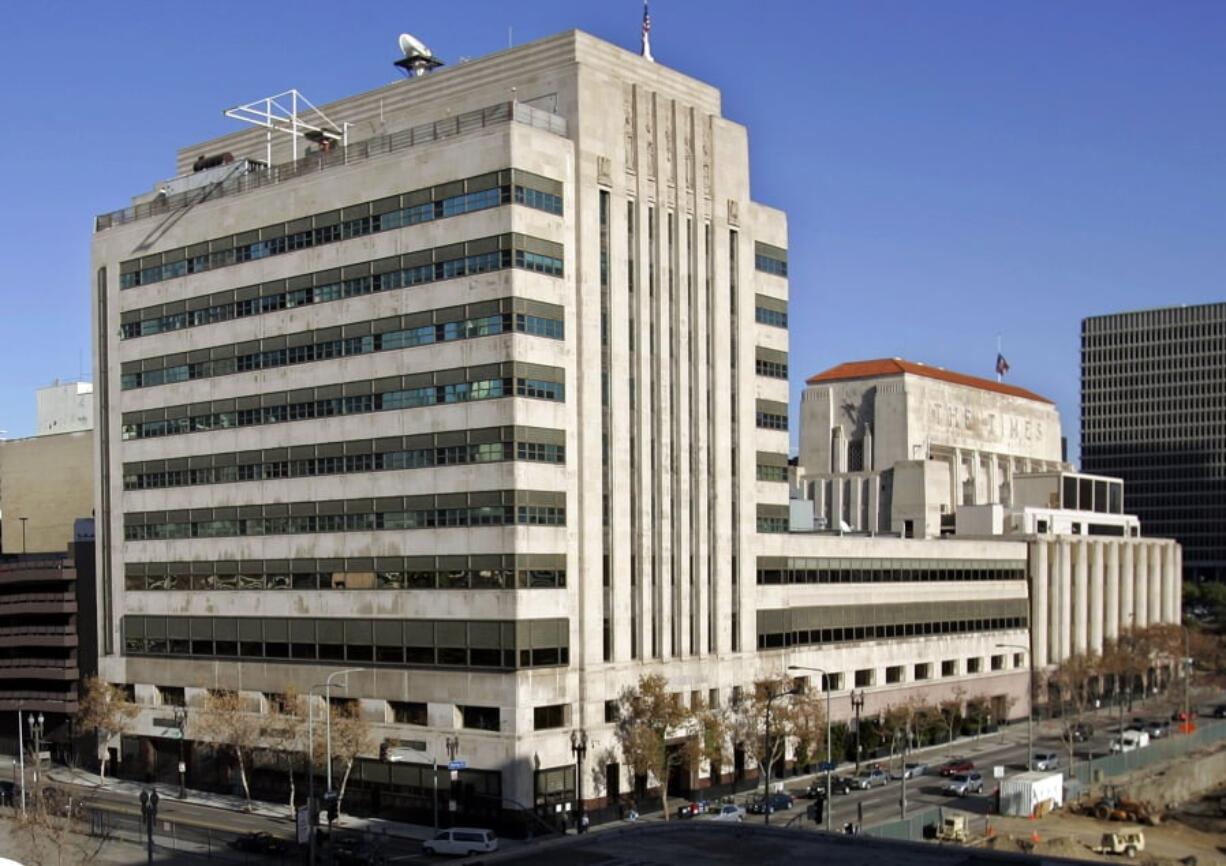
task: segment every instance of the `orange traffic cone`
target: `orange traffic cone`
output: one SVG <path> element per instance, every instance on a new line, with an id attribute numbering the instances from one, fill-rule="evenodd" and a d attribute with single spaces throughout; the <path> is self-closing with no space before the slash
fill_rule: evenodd
<path id="1" fill-rule="evenodd" d="M 1031 835 L 1031 842 L 1037 845 L 1040 841 L 1040 836 L 1037 830 L 1034 830 Z"/>

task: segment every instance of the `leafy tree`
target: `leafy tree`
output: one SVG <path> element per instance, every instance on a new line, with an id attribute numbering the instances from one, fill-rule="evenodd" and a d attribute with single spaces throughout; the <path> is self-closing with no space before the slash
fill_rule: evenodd
<path id="1" fill-rule="evenodd" d="M 333 709 L 331 722 L 333 759 L 340 761 L 344 768 L 338 795 L 338 811 L 342 804 L 352 769 L 358 756 L 376 751 L 377 745 L 371 725 L 361 716 L 359 706 L 355 700 Z"/>
<path id="2" fill-rule="evenodd" d="M 108 742 L 114 737 L 131 730 L 140 709 L 129 700 L 122 689 L 96 676 L 91 676 L 85 682 L 84 690 L 76 716 L 77 725 L 86 731 L 94 731 L 99 740 L 99 755 L 101 763 L 101 777 L 105 779 L 109 753 Z"/>
<path id="3" fill-rule="evenodd" d="M 1049 683 L 1057 688 L 1061 704 L 1060 725 L 1060 738 L 1067 750 L 1070 769 L 1075 759 L 1075 732 L 1092 700 L 1092 684 L 1097 678 L 1103 667 L 1102 659 L 1095 653 L 1074 653 L 1062 661 L 1049 676 Z"/>
<path id="4" fill-rule="evenodd" d="M 616 729 L 616 735 L 625 761 L 635 775 L 655 779 L 659 782 L 665 820 L 669 818 L 668 795 L 669 774 L 672 768 L 681 765 L 687 756 L 669 747 L 669 739 L 691 725 L 692 717 L 678 694 L 668 691 L 666 678 L 658 674 L 648 674 L 640 677 L 637 686 L 625 689 L 619 697 L 619 717 Z"/>
<path id="5" fill-rule="evenodd" d="M 260 744 L 262 721 L 258 714 L 250 713 L 237 692 L 228 690 L 210 690 L 198 709 L 189 718 L 192 738 L 233 754 L 237 761 L 248 810 L 252 804 L 247 769 L 251 762 L 253 751 Z"/>
<path id="6" fill-rule="evenodd" d="M 952 742 L 957 726 L 962 719 L 965 696 L 965 689 L 958 684 L 949 696 L 941 700 L 937 706 L 938 712 L 944 723 L 947 736 L 947 742 Z"/>

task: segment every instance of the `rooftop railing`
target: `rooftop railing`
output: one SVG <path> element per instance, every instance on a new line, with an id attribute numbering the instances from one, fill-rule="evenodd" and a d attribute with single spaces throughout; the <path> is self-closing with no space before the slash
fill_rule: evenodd
<path id="1" fill-rule="evenodd" d="M 240 174 L 241 169 L 253 165 L 248 159 L 234 162 L 234 171 L 216 184 L 173 195 L 161 195 L 151 201 L 97 216 L 95 223 L 95 232 L 188 208 L 202 202 L 239 194 L 334 168 L 358 163 L 409 148 L 465 134 L 492 126 L 514 121 L 564 137 L 568 134 L 565 118 L 519 102 L 503 102 L 497 104 L 326 151 L 317 150 L 295 161 L 254 169 Z"/>

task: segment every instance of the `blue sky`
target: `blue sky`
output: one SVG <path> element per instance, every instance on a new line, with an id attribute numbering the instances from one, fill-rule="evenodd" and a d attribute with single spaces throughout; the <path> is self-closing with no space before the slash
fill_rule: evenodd
<path id="1" fill-rule="evenodd" d="M 895 355 L 990 377 L 999 333 L 1015 382 L 1057 400 L 1074 453 L 1077 436 L 1079 320 L 1085 315 L 1149 306 L 1222 300 L 1226 255 L 1226 4 L 1219 2 L 810 2 L 654 0 L 653 47 L 657 60 L 719 86 L 726 115 L 750 128 L 753 197 L 789 212 L 793 395 L 808 375 L 845 360 Z M 510 25 L 516 44 L 576 26 L 636 51 L 641 7 L 635 0 L 506 2 L 458 0 L 440 4 L 298 0 L 291 4 L 131 0 L 109 4 L 51 1 L 8 9 L 0 43 L 10 71 L 0 101 L 7 124 L 4 196 L 0 216 L 0 427 L 11 437 L 34 432 L 34 388 L 90 369 L 89 238 L 92 218 L 172 175 L 175 148 L 233 130 L 221 109 L 294 86 L 319 104 L 394 80 L 395 35 L 411 29 L 451 62 L 506 47 Z"/>

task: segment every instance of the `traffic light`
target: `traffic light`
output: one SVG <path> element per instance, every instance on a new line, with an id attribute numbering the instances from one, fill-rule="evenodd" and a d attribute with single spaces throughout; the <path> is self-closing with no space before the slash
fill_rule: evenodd
<path id="1" fill-rule="evenodd" d="M 324 805 L 329 823 L 335 822 L 339 815 L 339 808 L 337 792 L 329 791 L 324 794 Z"/>
<path id="2" fill-rule="evenodd" d="M 826 804 L 824 795 L 819 794 L 814 798 L 813 809 L 813 817 L 815 823 L 820 824 L 824 821 L 825 808 Z"/>

